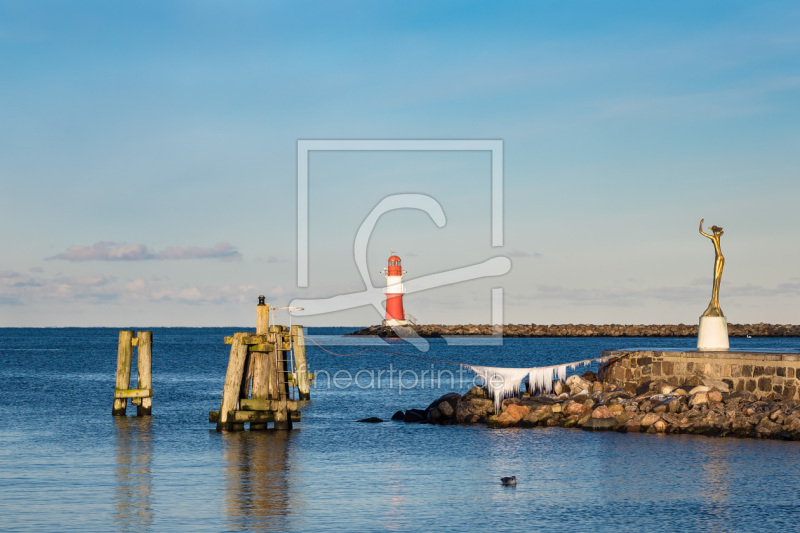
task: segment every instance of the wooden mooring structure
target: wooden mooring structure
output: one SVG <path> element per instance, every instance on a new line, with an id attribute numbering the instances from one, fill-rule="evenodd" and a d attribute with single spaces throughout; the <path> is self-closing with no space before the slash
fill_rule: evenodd
<path id="1" fill-rule="evenodd" d="M 297 401 L 310 399 L 310 382 L 313 377 L 307 370 L 303 327 L 298 325 L 285 326 L 270 324 L 270 307 L 261 295 L 256 310 L 256 333 L 238 332 L 224 341 L 231 346 L 220 410 L 209 412 L 209 422 L 215 423 L 218 431 L 244 430 L 244 424 L 248 422 L 250 430 L 267 429 L 270 422 L 275 429 L 290 430 L 293 423 L 301 420 Z M 298 390 L 296 399 L 294 392 L 295 386 Z"/>
<path id="2" fill-rule="evenodd" d="M 152 407 L 152 331 L 139 331 L 134 338 L 134 330 L 120 330 L 119 335 L 115 392 L 112 412 L 113 416 L 126 416 L 127 402 L 131 398 L 131 403 L 137 406 L 137 416 L 150 416 Z M 137 388 L 130 389 L 130 380 L 132 367 L 133 347 L 137 347 Z"/>

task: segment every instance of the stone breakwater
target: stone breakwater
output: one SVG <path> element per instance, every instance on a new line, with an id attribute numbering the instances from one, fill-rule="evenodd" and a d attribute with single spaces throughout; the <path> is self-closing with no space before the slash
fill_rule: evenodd
<path id="1" fill-rule="evenodd" d="M 607 350 L 602 353 L 607 359 L 599 365 L 598 378 L 630 392 L 636 391 L 641 383 L 660 379 L 677 386 L 693 379 L 710 379 L 722 381 L 734 392 L 747 391 L 761 396 L 773 392 L 778 393 L 785 399 L 800 399 L 800 353 L 751 352 L 729 351 L 689 351 L 683 352 L 648 350 L 629 351 L 625 350 Z"/>
<path id="2" fill-rule="evenodd" d="M 727 384 L 719 380 L 696 378 L 677 386 L 660 379 L 643 383 L 633 392 L 617 387 L 613 383 L 598 381 L 594 373 L 588 372 L 581 376 L 574 375 L 555 383 L 553 393 L 504 399 L 499 413 L 495 413 L 494 405 L 485 388 L 475 386 L 467 394 L 448 393 L 435 400 L 425 409 L 412 409 L 396 412 L 392 419 L 412 423 L 426 423 L 446 425 L 463 424 L 485 424 L 493 428 L 513 428 L 556 427 L 625 432 L 640 432 L 664 434 L 686 434 L 800 440 L 800 400 L 785 399 L 778 393 L 763 394 L 746 391 L 731 392 Z"/>
<path id="3" fill-rule="evenodd" d="M 502 336 L 507 337 L 697 337 L 699 326 L 682 324 L 672 325 L 569 324 L 555 325 L 520 324 L 509 324 L 502 326 Z M 480 325 L 417 325 L 398 328 L 401 336 L 403 331 L 414 332 L 421 337 L 428 338 L 463 335 L 492 335 L 494 331 L 499 332 L 496 326 L 486 324 Z M 730 337 L 800 337 L 800 325 L 760 324 L 728 324 L 728 331 Z M 355 336 L 364 335 L 386 337 L 398 337 L 398 333 L 395 329 L 385 326 L 371 326 L 349 334 Z"/>

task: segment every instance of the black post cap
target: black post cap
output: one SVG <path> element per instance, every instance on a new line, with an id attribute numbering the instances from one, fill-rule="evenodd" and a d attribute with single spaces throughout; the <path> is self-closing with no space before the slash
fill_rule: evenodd
<path id="1" fill-rule="evenodd" d="M 261 295 L 258 298 L 258 304 L 259 306 L 263 306 L 266 305 L 265 302 L 265 296 Z"/>

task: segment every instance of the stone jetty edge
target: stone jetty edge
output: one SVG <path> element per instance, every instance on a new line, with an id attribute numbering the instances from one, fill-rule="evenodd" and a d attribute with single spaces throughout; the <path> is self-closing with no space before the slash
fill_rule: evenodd
<path id="1" fill-rule="evenodd" d="M 698 335 L 698 326 L 682 324 L 672 325 L 569 324 L 553 325 L 523 324 L 502 325 L 502 337 L 693 337 Z M 728 332 L 730 337 L 800 337 L 800 325 L 760 324 L 728 324 Z M 464 335 L 493 335 L 493 326 L 486 324 L 479 325 L 469 324 L 467 325 L 412 325 L 403 327 L 413 329 L 419 337 L 427 338 Z M 353 336 L 398 337 L 397 330 L 387 326 L 372 326 L 347 334 Z"/>
<path id="2" fill-rule="evenodd" d="M 779 393 L 762 394 L 745 391 L 731 392 L 727 384 L 720 380 L 696 377 L 679 386 L 671 385 L 664 380 L 646 381 L 633 392 L 619 388 L 612 383 L 599 381 L 595 372 L 586 372 L 582 376 L 574 375 L 555 383 L 552 394 L 523 395 L 503 400 L 500 413 L 495 413 L 494 403 L 484 387 L 476 386 L 463 395 L 453 392 L 441 396 L 424 409 L 412 409 L 396 412 L 392 419 L 410 423 L 421 423 L 445 425 L 464 425 L 483 424 L 493 428 L 524 428 L 547 427 L 575 428 L 593 431 L 615 431 L 624 433 L 687 434 L 727 437 L 800 440 L 800 400 L 786 399 Z M 383 420 L 373 417 L 362 422 L 379 422 Z"/>

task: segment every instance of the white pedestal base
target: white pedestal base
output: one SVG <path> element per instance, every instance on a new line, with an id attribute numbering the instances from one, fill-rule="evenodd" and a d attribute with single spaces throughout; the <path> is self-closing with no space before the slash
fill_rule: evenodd
<path id="1" fill-rule="evenodd" d="M 382 325 L 385 326 L 393 327 L 398 326 L 406 326 L 408 323 L 408 321 L 404 319 L 400 320 L 401 319 L 385 319 Z"/>
<path id="2" fill-rule="evenodd" d="M 700 317 L 697 350 L 728 350 L 729 348 L 727 321 L 725 317 Z"/>

